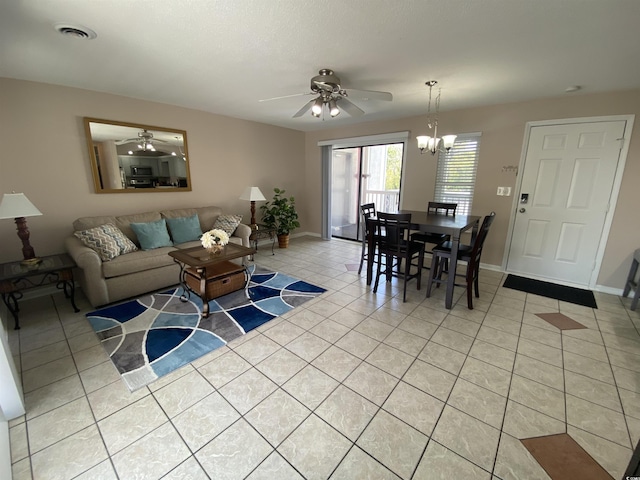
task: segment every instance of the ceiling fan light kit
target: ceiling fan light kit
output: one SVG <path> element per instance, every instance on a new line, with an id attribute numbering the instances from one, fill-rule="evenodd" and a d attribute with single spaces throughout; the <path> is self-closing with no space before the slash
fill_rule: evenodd
<path id="1" fill-rule="evenodd" d="M 435 114 L 433 119 L 431 115 L 432 89 L 438 82 L 434 80 L 432 80 L 425 83 L 429 88 L 428 114 L 427 123 L 429 130 L 433 130 L 433 135 L 422 135 L 416 137 L 419 149 L 421 154 L 429 152 L 433 155 L 440 151 L 448 152 L 453 146 L 457 135 L 446 135 L 442 136 L 442 146 L 444 150 L 438 148 L 441 140 L 438 136 L 438 117 L 441 94 L 439 90 L 435 102 Z"/>

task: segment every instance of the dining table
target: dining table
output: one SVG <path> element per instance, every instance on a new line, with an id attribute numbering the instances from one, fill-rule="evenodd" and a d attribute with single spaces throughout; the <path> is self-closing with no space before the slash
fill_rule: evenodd
<path id="1" fill-rule="evenodd" d="M 450 236 L 452 246 L 449 271 L 456 272 L 458 253 L 461 235 L 471 229 L 473 238 L 477 232 L 481 217 L 474 215 L 445 215 L 416 210 L 400 210 L 392 213 L 411 214 L 411 229 L 418 231 L 429 233 L 445 234 Z M 370 234 L 367 239 L 367 246 L 369 254 L 367 256 L 367 285 L 371 284 L 373 277 L 373 269 L 375 246 L 374 234 Z M 448 274 L 445 302 L 446 309 L 452 309 L 455 280 L 455 274 Z M 367 231 L 374 232 L 377 217 L 369 217 L 366 222 L 372 222 Z"/>

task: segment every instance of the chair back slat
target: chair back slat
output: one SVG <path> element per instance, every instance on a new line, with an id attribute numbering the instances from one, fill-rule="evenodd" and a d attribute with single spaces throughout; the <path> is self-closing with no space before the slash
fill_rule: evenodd
<path id="1" fill-rule="evenodd" d="M 474 241 L 472 249 L 469 255 L 470 257 L 470 263 L 479 263 L 483 247 L 490 228 L 494 220 L 495 216 L 495 212 L 492 211 L 489 215 L 485 216 L 482 224 Z"/>
<path id="2" fill-rule="evenodd" d="M 411 214 L 400 214 L 379 212 L 377 216 L 378 220 L 376 227 L 377 228 L 376 235 L 378 238 L 379 249 L 384 252 L 401 255 L 406 248 L 407 244 L 406 235 L 410 228 L 411 222 Z"/>
<path id="3" fill-rule="evenodd" d="M 430 202 L 429 201 L 427 209 L 428 213 L 438 214 L 451 215 L 455 216 L 457 205 L 456 203 L 431 202 Z"/>
<path id="4" fill-rule="evenodd" d="M 363 241 L 366 241 L 367 236 L 370 234 L 370 231 L 366 220 L 371 217 L 376 217 L 376 208 L 374 203 L 368 203 L 360 205 L 361 219 L 361 230 L 363 233 Z"/>

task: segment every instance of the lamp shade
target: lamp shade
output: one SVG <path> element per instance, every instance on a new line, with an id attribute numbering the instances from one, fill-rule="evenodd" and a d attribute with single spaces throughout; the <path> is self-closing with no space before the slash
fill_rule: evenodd
<path id="1" fill-rule="evenodd" d="M 262 201 L 266 200 L 266 199 L 258 187 L 247 187 L 239 198 L 240 200 L 255 201 Z"/>
<path id="2" fill-rule="evenodd" d="M 10 194 L 4 194 L 1 202 L 0 203 L 0 219 L 16 218 L 25 217 L 38 216 L 42 214 L 24 194 L 25 193 L 12 193 Z"/>
<path id="3" fill-rule="evenodd" d="M 443 141 L 444 147 L 447 151 L 451 149 L 455 143 L 456 135 L 445 135 L 442 137 Z"/>

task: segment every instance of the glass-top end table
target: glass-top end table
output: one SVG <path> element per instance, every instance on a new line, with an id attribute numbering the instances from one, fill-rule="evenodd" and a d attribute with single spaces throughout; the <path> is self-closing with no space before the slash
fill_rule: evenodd
<path id="1" fill-rule="evenodd" d="M 252 231 L 249 238 L 252 248 L 257 251 L 258 249 L 258 241 L 262 239 L 270 239 L 271 243 L 272 255 L 275 255 L 274 250 L 276 235 L 277 232 L 275 227 L 269 227 L 263 224 L 254 224 L 256 225 L 251 225 Z M 253 254 L 250 259 L 253 261 Z"/>
<path id="2" fill-rule="evenodd" d="M 41 262 L 25 264 L 21 261 L 17 261 L 0 264 L 0 292 L 3 301 L 14 318 L 15 330 L 20 329 L 19 318 L 19 306 L 18 302 L 23 296 L 25 290 L 55 283 L 57 288 L 63 290 L 66 298 L 69 298 L 75 312 L 79 312 L 74 300 L 75 288 L 73 277 L 73 269 L 77 265 L 67 253 L 40 257 Z"/>

